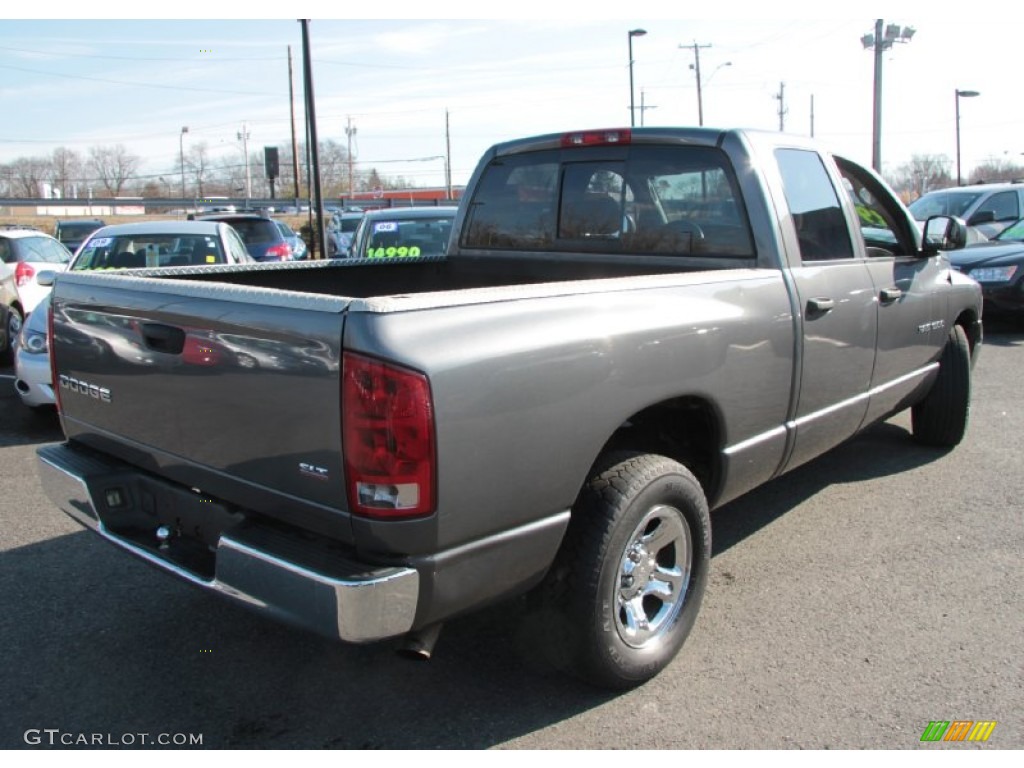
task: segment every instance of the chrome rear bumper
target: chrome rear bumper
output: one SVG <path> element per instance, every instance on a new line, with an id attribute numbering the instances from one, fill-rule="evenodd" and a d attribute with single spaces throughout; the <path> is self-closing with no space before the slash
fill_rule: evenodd
<path id="1" fill-rule="evenodd" d="M 142 475 L 141 471 L 124 464 L 75 450 L 64 443 L 37 448 L 41 483 L 48 497 L 72 518 L 119 547 L 162 570 L 270 616 L 346 642 L 367 642 L 405 634 L 413 627 L 419 591 L 419 574 L 415 569 L 403 567 L 376 567 L 344 559 L 327 550 L 312 554 L 300 542 L 278 531 L 242 525 L 224 530 L 206 556 L 212 556 L 213 574 L 204 574 L 163 552 L 155 536 L 151 545 L 122 533 L 109 520 L 123 513 L 111 513 L 108 502 L 111 493 L 132 494 L 124 489 L 126 477 Z"/>

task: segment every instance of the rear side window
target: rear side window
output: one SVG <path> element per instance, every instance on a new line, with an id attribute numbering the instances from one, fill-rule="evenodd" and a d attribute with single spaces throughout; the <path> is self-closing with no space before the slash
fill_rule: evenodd
<path id="1" fill-rule="evenodd" d="M 68 262 L 70 258 L 69 252 L 56 241 L 45 237 L 26 237 L 18 240 L 16 244 L 17 254 L 17 260 L 25 262 L 38 262 L 59 264 Z"/>
<path id="2" fill-rule="evenodd" d="M 779 149 L 775 153 L 782 178 L 785 196 L 797 233 L 802 261 L 834 260 L 853 258 L 853 249 L 850 235 L 837 193 L 818 154 L 809 150 Z"/>
<path id="3" fill-rule="evenodd" d="M 738 257 L 751 258 L 754 252 L 749 224 L 728 159 L 719 149 L 704 147 L 657 147 L 631 146 L 616 148 L 615 156 L 604 150 L 543 151 L 498 158 L 485 169 L 469 207 L 461 243 L 462 247 L 507 250 L 546 250 Z"/>

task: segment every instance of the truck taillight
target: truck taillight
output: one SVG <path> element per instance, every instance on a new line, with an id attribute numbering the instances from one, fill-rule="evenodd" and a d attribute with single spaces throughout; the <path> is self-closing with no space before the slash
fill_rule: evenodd
<path id="1" fill-rule="evenodd" d="M 22 287 L 30 283 L 35 274 L 35 270 L 29 263 L 19 262 L 15 270 L 16 286 Z"/>
<path id="2" fill-rule="evenodd" d="M 372 518 L 395 519 L 429 515 L 434 511 L 435 459 L 434 421 L 429 381 L 425 375 L 346 351 L 343 357 L 342 405 L 344 459 L 350 511 L 354 514 Z"/>
<path id="3" fill-rule="evenodd" d="M 561 147 L 597 146 L 604 145 L 627 144 L 631 143 L 631 129 L 612 129 L 572 132 L 561 135 Z"/>

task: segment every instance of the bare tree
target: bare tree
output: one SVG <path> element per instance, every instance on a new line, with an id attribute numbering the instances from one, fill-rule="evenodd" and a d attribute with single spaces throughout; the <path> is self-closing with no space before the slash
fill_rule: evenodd
<path id="1" fill-rule="evenodd" d="M 969 175 L 970 183 L 993 182 L 1001 181 L 1003 182 L 1024 179 L 1024 169 L 1021 165 L 1004 158 L 994 158 L 976 167 Z"/>
<path id="2" fill-rule="evenodd" d="M 32 198 L 43 196 L 44 192 L 42 185 L 50 177 L 50 160 L 45 157 L 20 157 L 10 163 L 12 187 L 11 193 L 15 196 Z"/>
<path id="3" fill-rule="evenodd" d="M 80 180 L 83 168 L 82 158 L 78 153 L 65 147 L 57 147 L 51 155 L 51 180 L 54 188 L 60 191 L 62 197 L 71 197 L 73 184 Z"/>
<path id="4" fill-rule="evenodd" d="M 98 146 L 90 148 L 87 166 L 89 173 L 93 174 L 109 195 L 113 197 L 119 196 L 125 184 L 135 173 L 141 159 L 136 155 L 131 154 L 124 145 L 118 144 L 111 146 Z"/>
<path id="5" fill-rule="evenodd" d="M 939 189 L 953 185 L 954 181 L 950 174 L 951 161 L 946 155 L 913 155 L 910 162 L 900 166 L 888 180 L 897 191 L 908 201 L 913 201 L 928 191 L 934 189 Z"/>
<path id="6" fill-rule="evenodd" d="M 339 197 L 347 193 L 349 189 L 349 158 L 346 148 L 336 141 L 329 139 L 320 144 L 319 155 L 322 191 L 324 197 Z"/>
<path id="7" fill-rule="evenodd" d="M 209 145 L 205 142 L 200 142 L 189 147 L 185 163 L 190 175 L 193 179 L 197 197 L 202 198 L 206 194 L 210 193 L 209 189 L 213 168 L 209 154 Z"/>

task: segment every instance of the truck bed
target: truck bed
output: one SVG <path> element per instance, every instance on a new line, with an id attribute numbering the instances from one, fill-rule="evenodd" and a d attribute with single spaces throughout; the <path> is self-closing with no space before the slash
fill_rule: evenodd
<path id="1" fill-rule="evenodd" d="M 639 257 L 617 254 L 561 254 L 558 259 L 539 253 L 534 256 L 528 254 L 472 256 L 464 255 L 450 259 L 336 260 L 313 262 L 225 266 L 132 271 L 129 276 L 182 279 L 350 298 L 362 298 L 456 291 L 461 290 L 687 272 L 708 269 L 723 269 L 755 266 L 751 260 L 733 259 L 705 259 L 670 257 Z"/>

